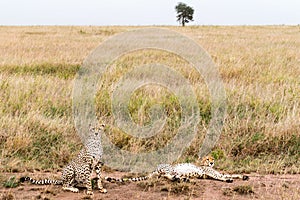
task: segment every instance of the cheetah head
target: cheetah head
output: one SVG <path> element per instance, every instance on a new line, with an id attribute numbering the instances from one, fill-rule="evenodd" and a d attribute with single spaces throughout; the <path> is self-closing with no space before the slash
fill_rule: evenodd
<path id="1" fill-rule="evenodd" d="M 100 137 L 102 132 L 103 132 L 105 128 L 105 124 L 100 124 L 96 126 L 91 126 L 91 124 L 89 130 L 93 137 Z"/>
<path id="2" fill-rule="evenodd" d="M 210 156 L 206 156 L 201 159 L 201 165 L 206 166 L 213 167 L 214 165 L 214 158 L 213 157 L 209 155 Z"/>

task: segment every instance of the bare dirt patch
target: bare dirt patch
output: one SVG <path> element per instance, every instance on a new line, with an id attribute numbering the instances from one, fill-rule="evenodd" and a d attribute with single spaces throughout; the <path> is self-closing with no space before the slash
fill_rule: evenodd
<path id="1" fill-rule="evenodd" d="M 93 197 L 85 195 L 85 189 L 81 188 L 79 193 L 63 192 L 60 186 L 45 186 L 33 185 L 26 183 L 14 188 L 6 188 L 2 183 L 0 187 L 0 200 L 27 199 L 58 199 L 63 200 L 72 199 L 76 200 L 87 199 L 114 199 L 118 200 L 143 199 L 211 199 L 270 199 L 300 199 L 300 174 L 288 175 L 290 174 L 280 175 L 268 175 L 250 174 L 250 180 L 246 181 L 236 180 L 232 183 L 227 183 L 211 180 L 192 179 L 189 183 L 183 183 L 171 182 L 161 178 L 157 179 L 149 180 L 136 183 L 132 182 L 128 183 L 113 183 L 105 182 L 104 185 L 108 190 L 108 194 L 100 194 L 95 188 Z M 20 173 L 6 173 L 1 175 L 1 182 L 5 182 L 15 175 L 16 179 L 26 174 Z M 61 174 L 39 173 L 35 173 L 33 177 L 59 177 Z M 122 172 L 115 172 L 113 173 L 105 173 L 104 176 L 111 176 L 120 177 L 126 174 Z"/>

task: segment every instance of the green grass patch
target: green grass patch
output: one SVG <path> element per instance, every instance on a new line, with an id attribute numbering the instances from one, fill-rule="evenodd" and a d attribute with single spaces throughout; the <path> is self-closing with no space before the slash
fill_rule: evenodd
<path id="1" fill-rule="evenodd" d="M 19 181 L 15 179 L 17 178 L 15 176 L 11 176 L 8 180 L 4 181 L 3 186 L 6 188 L 15 188 L 19 186 Z"/>
<path id="2" fill-rule="evenodd" d="M 64 104 L 60 104 L 56 105 L 52 102 L 50 101 L 48 101 L 48 103 L 44 111 L 45 116 L 48 117 L 54 118 L 58 117 L 60 118 L 64 116 L 69 116 L 73 113 L 71 113 L 71 109 L 69 105 Z"/>
<path id="3" fill-rule="evenodd" d="M 74 78 L 76 74 L 79 70 L 81 66 L 79 65 L 73 65 L 60 63 L 56 64 L 54 63 L 40 63 L 42 64 L 22 65 L 23 66 L 8 65 L 0 66 L 0 73 L 5 73 L 21 75 L 47 75 L 56 76 L 60 78 L 67 79 Z"/>

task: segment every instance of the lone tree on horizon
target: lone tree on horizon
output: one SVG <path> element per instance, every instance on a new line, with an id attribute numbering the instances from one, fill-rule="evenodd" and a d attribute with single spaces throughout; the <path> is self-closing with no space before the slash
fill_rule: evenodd
<path id="1" fill-rule="evenodd" d="M 194 9 L 191 7 L 186 5 L 185 3 L 179 2 L 178 5 L 176 5 L 175 9 L 177 13 L 177 21 L 179 21 L 179 23 L 183 26 L 185 26 L 185 24 L 191 22 L 189 21 L 193 21 L 193 19 Z"/>

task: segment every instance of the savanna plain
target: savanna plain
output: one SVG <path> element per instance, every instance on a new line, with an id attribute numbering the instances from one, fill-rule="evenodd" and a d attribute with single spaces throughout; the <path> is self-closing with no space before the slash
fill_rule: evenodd
<path id="1" fill-rule="evenodd" d="M 205 49 L 216 65 L 226 92 L 226 114 L 219 140 L 211 152 L 216 161 L 215 168 L 225 173 L 241 173 L 250 175 L 249 181 L 237 180 L 230 184 L 211 180 L 192 180 L 188 183 L 173 183 L 160 178 L 137 183 L 103 183 L 108 190 L 107 194 L 94 193 L 94 199 L 300 199 L 300 26 L 191 26 L 189 27 L 158 27 L 178 32 L 192 39 Z M 61 169 L 82 149 L 82 142 L 76 132 L 72 110 L 73 84 L 79 70 L 87 56 L 104 41 L 111 37 L 123 32 L 146 27 L 47 26 L 27 26 L 18 27 L 0 26 L 0 179 L 0 199 L 89 199 L 81 189 L 79 194 L 63 192 L 59 186 L 37 186 L 19 183 L 20 176 L 29 175 L 36 178 L 59 178 Z M 182 109 L 179 99 L 172 91 L 158 85 L 144 86 L 133 92 L 127 108 L 134 123 L 143 126 L 151 123 L 151 108 L 160 105 L 164 110 L 166 122 L 157 134 L 150 139 L 138 138 L 128 135 L 115 125 L 111 101 L 113 92 L 117 82 L 135 67 L 155 63 L 160 63 L 168 66 L 182 75 L 190 84 L 197 98 L 197 104 L 200 111 L 200 118 L 197 128 L 197 134 L 190 145 L 176 162 L 195 162 L 213 115 L 210 94 L 202 76 L 183 58 L 164 50 L 146 49 L 122 55 L 108 66 L 99 82 L 95 102 L 98 120 L 107 123 L 105 133 L 118 148 L 136 153 L 152 151 L 164 147 L 174 136 L 181 125 Z M 135 176 L 125 171 L 117 171 L 105 165 L 103 176 Z M 145 75 L 137 74 L 137 80 Z"/>

